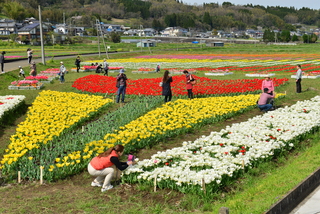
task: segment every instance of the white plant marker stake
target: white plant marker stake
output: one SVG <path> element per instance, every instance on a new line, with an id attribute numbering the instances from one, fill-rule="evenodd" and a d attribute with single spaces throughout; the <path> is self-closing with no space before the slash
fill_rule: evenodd
<path id="1" fill-rule="evenodd" d="M 206 194 L 206 187 L 204 178 L 202 178 L 202 188 L 205 194 Z"/>
<path id="2" fill-rule="evenodd" d="M 18 171 L 18 183 L 21 183 L 21 171 Z"/>
<path id="3" fill-rule="evenodd" d="M 245 165 L 244 160 L 242 160 L 242 167 L 244 170 Z"/>
<path id="4" fill-rule="evenodd" d="M 157 187 L 156 189 L 157 181 L 157 175 L 155 175 L 154 180 L 154 192 L 156 192 L 156 191 Z"/>
<path id="5" fill-rule="evenodd" d="M 40 185 L 44 184 L 43 183 L 43 168 L 44 167 L 40 166 Z"/>
<path id="6" fill-rule="evenodd" d="M 84 126 L 82 126 L 82 134 L 84 131 Z"/>

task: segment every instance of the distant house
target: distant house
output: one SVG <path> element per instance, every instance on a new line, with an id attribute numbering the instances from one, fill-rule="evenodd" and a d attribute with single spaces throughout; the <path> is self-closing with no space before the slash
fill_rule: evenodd
<path id="1" fill-rule="evenodd" d="M 84 32 L 85 32 L 85 28 L 83 27 L 72 27 L 72 31 L 73 30 L 75 35 L 79 36 L 83 36 Z"/>
<path id="2" fill-rule="evenodd" d="M 152 40 L 141 40 L 143 41 L 139 41 L 137 44 L 137 47 L 156 47 L 156 41 Z"/>
<path id="3" fill-rule="evenodd" d="M 64 34 L 64 35 L 68 34 L 68 28 L 66 24 L 59 24 L 55 25 L 55 27 L 54 32 L 58 34 Z"/>
<path id="4" fill-rule="evenodd" d="M 143 31 L 145 36 L 153 36 L 157 33 L 155 29 L 151 28 L 145 28 Z"/>
<path id="5" fill-rule="evenodd" d="M 125 35 L 132 36 L 136 36 L 138 34 L 137 30 L 133 29 L 128 29 L 130 30 L 126 30 L 123 34 Z"/>
<path id="6" fill-rule="evenodd" d="M 162 35 L 166 35 L 172 37 L 178 36 L 182 36 L 186 35 L 188 31 L 186 29 L 179 27 L 168 27 L 161 32 Z"/>
<path id="7" fill-rule="evenodd" d="M 27 25 L 18 30 L 18 35 L 20 39 L 23 43 L 29 43 L 33 40 L 40 41 L 40 24 L 39 22 L 35 22 L 35 23 Z M 51 29 L 51 27 L 45 24 L 42 24 L 42 31 L 44 35 L 45 39 L 46 38 L 48 33 Z"/>
<path id="8" fill-rule="evenodd" d="M 1 19 L 0 22 L 0 35 L 4 35 L 17 34 L 18 28 L 22 25 L 20 25 L 13 20 L 5 19 Z"/>
<path id="9" fill-rule="evenodd" d="M 102 23 L 101 26 L 101 30 L 106 33 L 111 32 L 124 32 L 123 27 L 121 25 L 105 24 Z"/>

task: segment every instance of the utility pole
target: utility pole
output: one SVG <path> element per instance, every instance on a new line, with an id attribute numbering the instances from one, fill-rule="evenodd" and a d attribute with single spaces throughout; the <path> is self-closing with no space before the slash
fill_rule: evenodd
<path id="1" fill-rule="evenodd" d="M 144 26 L 140 25 L 140 41 L 141 53 L 142 51 L 142 27 Z"/>
<path id="2" fill-rule="evenodd" d="M 45 60 L 44 46 L 43 35 L 42 22 L 41 13 L 41 9 L 39 4 L 39 16 L 40 32 L 41 48 L 42 61 L 43 65 L 46 65 Z"/>
<path id="3" fill-rule="evenodd" d="M 96 25 L 97 35 L 98 41 L 98 45 L 99 59 L 101 56 L 100 43 L 100 37 L 99 33 L 100 35 L 99 30 L 97 22 L 98 22 L 96 19 Z"/>

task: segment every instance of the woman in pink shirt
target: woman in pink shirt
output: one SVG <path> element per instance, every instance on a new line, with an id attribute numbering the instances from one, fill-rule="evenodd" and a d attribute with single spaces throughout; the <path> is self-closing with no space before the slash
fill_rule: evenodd
<path id="1" fill-rule="evenodd" d="M 261 89 L 263 93 L 264 92 L 264 88 L 268 88 L 268 94 L 271 94 L 272 95 L 274 91 L 274 84 L 270 77 L 266 77 L 265 80 L 262 81 L 262 85 Z"/>

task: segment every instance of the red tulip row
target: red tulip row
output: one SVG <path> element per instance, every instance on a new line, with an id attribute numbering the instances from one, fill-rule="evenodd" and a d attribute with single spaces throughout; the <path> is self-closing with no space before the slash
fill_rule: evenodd
<path id="1" fill-rule="evenodd" d="M 251 92 L 260 91 L 261 89 L 262 79 L 248 79 L 226 80 L 222 80 L 210 79 L 206 77 L 193 76 L 198 80 L 198 84 L 194 86 L 193 91 L 195 95 L 231 94 Z M 115 94 L 117 90 L 116 85 L 116 78 L 111 76 L 91 75 L 79 78 L 71 86 L 81 91 L 96 93 L 102 93 Z M 161 95 L 162 89 L 163 88 L 159 86 L 159 82 L 163 79 L 161 78 L 149 78 L 134 80 L 128 80 L 128 85 L 126 91 L 127 94 L 134 95 Z M 173 96 L 185 95 L 187 94 L 186 89 L 185 76 L 182 75 L 173 77 L 173 81 L 171 85 L 172 89 Z M 283 84 L 289 80 L 286 78 L 278 79 L 274 78 L 273 80 L 276 87 Z"/>

